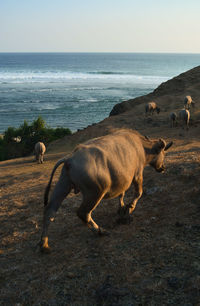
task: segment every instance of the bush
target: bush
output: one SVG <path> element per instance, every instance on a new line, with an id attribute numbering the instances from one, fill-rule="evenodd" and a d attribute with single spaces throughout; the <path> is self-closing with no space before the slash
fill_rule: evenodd
<path id="1" fill-rule="evenodd" d="M 6 143 L 10 143 L 15 139 L 16 135 L 16 129 L 12 127 L 7 127 L 9 128 L 5 131 L 4 138 L 4 139 Z"/>
<path id="2" fill-rule="evenodd" d="M 44 142 L 46 145 L 52 141 L 63 137 L 71 134 L 70 129 L 66 128 L 58 128 L 54 129 L 46 126 L 46 124 L 42 117 L 38 117 L 30 126 L 26 120 L 20 127 L 16 129 L 12 127 L 10 127 L 5 131 L 3 139 L 0 137 L 0 161 L 18 157 L 23 157 L 28 155 L 33 152 L 35 144 L 39 141 Z"/>

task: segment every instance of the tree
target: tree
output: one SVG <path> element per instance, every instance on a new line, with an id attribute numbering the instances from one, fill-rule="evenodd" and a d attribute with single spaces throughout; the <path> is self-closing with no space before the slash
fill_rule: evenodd
<path id="1" fill-rule="evenodd" d="M 36 133 L 42 130 L 46 127 L 46 123 L 45 122 L 41 116 L 40 116 L 32 123 L 33 131 Z"/>
<path id="2" fill-rule="evenodd" d="M 16 137 L 16 129 L 12 127 L 8 127 L 8 128 L 5 132 L 4 137 L 4 141 L 8 143 L 13 142 Z"/>
<path id="3" fill-rule="evenodd" d="M 17 157 L 21 157 L 26 156 L 32 153 L 34 149 L 35 144 L 39 141 L 44 142 L 46 146 L 51 141 L 58 139 L 71 134 L 71 131 L 67 128 L 57 128 L 55 129 L 47 127 L 45 122 L 40 115 L 33 123 L 29 125 L 26 119 L 23 124 L 17 129 L 10 127 L 5 131 L 4 137 L 2 141 L 0 141 L 0 160 L 4 160 Z"/>

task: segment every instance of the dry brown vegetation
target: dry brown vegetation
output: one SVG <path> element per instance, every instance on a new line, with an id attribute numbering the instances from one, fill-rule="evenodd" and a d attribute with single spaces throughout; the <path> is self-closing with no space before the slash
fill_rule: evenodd
<path id="1" fill-rule="evenodd" d="M 166 85 L 168 92 L 162 95 L 163 85 L 156 101 L 161 107 L 161 113 L 148 118 L 144 117 L 144 107 L 147 98 L 142 99 L 126 112 L 106 119 L 100 123 L 89 127 L 54 143 L 47 148 L 45 164 L 40 165 L 35 163 L 33 157 L 11 160 L 0 163 L 0 260 L 1 264 L 0 285 L 0 305 L 200 305 L 200 246 L 199 242 L 200 234 L 200 150 L 200 124 L 199 120 L 200 108 L 200 77 L 195 79 L 193 87 L 187 79 L 191 81 L 193 70 L 184 75 L 185 89 L 178 94 L 173 92 L 173 86 Z M 40 239 L 43 208 L 43 193 L 53 166 L 57 160 L 70 152 L 76 144 L 96 136 L 108 133 L 114 127 L 122 127 L 135 128 L 144 135 L 154 138 L 162 137 L 166 140 L 173 140 L 174 144 L 167 154 L 165 163 L 167 169 L 164 174 L 158 174 L 151 168 L 146 168 L 144 175 L 144 192 L 132 216 L 132 222 L 128 225 L 120 225 L 116 224 L 118 200 L 103 201 L 93 214 L 97 223 L 110 231 L 110 236 L 98 237 L 83 225 L 76 215 L 76 210 L 81 202 L 81 195 L 71 194 L 64 202 L 57 214 L 55 222 L 50 225 L 49 240 L 53 252 L 49 255 L 41 254 L 37 245 Z M 191 126 L 189 132 L 178 127 L 169 128 L 168 113 L 181 107 L 185 94 L 190 94 L 197 103 L 196 109 L 192 114 Z M 126 202 L 132 201 L 133 193 L 132 187 L 126 194 Z M 59 170 L 55 177 L 54 184 L 59 174 Z"/>

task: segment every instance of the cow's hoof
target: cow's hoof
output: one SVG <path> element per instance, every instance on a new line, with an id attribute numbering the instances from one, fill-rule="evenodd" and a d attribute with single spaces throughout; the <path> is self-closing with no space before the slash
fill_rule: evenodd
<path id="1" fill-rule="evenodd" d="M 128 215 L 129 216 L 124 216 L 117 219 L 117 223 L 120 224 L 130 224 L 131 220 L 130 216 Z"/>
<path id="2" fill-rule="evenodd" d="M 122 207 L 118 210 L 119 219 L 118 217 L 117 222 L 119 224 L 128 224 L 130 223 L 130 219 L 129 208 L 126 206 L 124 206 Z"/>
<path id="3" fill-rule="evenodd" d="M 111 234 L 106 230 L 104 229 L 99 227 L 98 235 L 99 234 L 101 236 L 108 236 Z"/>
<path id="4" fill-rule="evenodd" d="M 49 254 L 51 251 L 51 250 L 48 244 L 48 239 L 49 238 L 46 237 L 42 238 L 42 239 L 39 244 L 40 244 L 40 251 L 45 254 Z"/>
<path id="5" fill-rule="evenodd" d="M 129 208 L 126 206 L 122 206 L 124 207 L 120 207 L 117 212 L 120 218 L 127 217 L 125 216 L 129 215 Z"/>
<path id="6" fill-rule="evenodd" d="M 48 247 L 41 246 L 40 249 L 41 253 L 46 254 L 50 254 L 51 253 L 51 249 L 52 248 Z"/>

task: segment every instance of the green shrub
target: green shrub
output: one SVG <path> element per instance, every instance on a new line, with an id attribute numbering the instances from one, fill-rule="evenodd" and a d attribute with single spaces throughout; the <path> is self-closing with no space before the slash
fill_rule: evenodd
<path id="1" fill-rule="evenodd" d="M 14 140 L 16 136 L 16 132 L 17 132 L 15 128 L 11 127 L 7 127 L 9 128 L 5 131 L 4 138 L 3 140 L 7 143 L 10 143 L 14 141 L 12 140 Z"/>
<path id="2" fill-rule="evenodd" d="M 26 156 L 33 152 L 35 144 L 39 141 L 44 142 L 46 145 L 52 141 L 63 137 L 71 134 L 70 129 L 66 128 L 58 128 L 54 129 L 46 126 L 46 124 L 42 117 L 39 117 L 29 125 L 27 121 L 26 121 L 18 128 L 9 127 L 5 132 L 3 138 L 0 138 L 0 161 L 9 159 L 13 158 Z"/>

